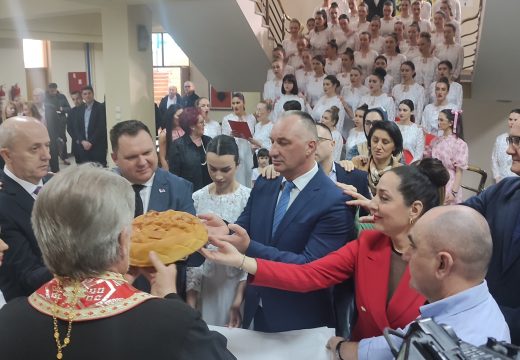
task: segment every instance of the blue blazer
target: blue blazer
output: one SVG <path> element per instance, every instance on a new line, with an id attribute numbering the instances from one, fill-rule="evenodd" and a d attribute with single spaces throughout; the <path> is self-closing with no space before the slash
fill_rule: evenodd
<path id="1" fill-rule="evenodd" d="M 282 181 L 282 176 L 269 181 L 261 177 L 256 181 L 245 209 L 236 223 L 246 229 L 252 240 L 246 254 L 250 256 L 288 263 L 307 263 L 323 256 L 339 248 L 349 241 L 355 238 L 355 231 L 353 215 L 344 204 L 348 199 L 331 181 L 322 171 L 318 172 L 292 203 L 273 236 L 271 234 L 274 213 Z M 275 332 L 334 325 L 331 290 L 326 289 L 303 294 L 249 285 L 246 289 L 243 327 L 248 328 L 256 313 L 261 299 L 263 312 L 268 328 L 259 330 L 269 332 Z"/>
<path id="2" fill-rule="evenodd" d="M 356 187 L 357 191 L 366 198 L 371 200 L 372 196 L 368 184 L 368 176 L 367 172 L 361 170 L 355 169 L 349 172 L 343 169 L 339 163 L 335 163 L 337 182 L 350 185 Z M 367 211 L 363 209 L 360 209 L 360 216 L 368 215 Z M 355 216 L 356 209 L 355 207 L 350 207 Z"/>
<path id="3" fill-rule="evenodd" d="M 157 168 L 151 190 L 148 208 L 148 210 L 165 211 L 170 209 L 179 211 L 183 211 L 195 215 L 195 210 L 192 197 L 193 187 L 192 183 L 167 171 L 160 168 Z"/>
<path id="4" fill-rule="evenodd" d="M 520 346 L 520 291 L 515 290 L 520 282 L 520 241 L 513 244 L 513 235 L 516 225 L 520 220 L 520 177 L 509 177 L 490 187 L 480 194 L 469 199 L 464 203 L 481 213 L 486 219 L 489 225 L 493 241 L 493 253 L 486 278 L 490 292 L 499 305 L 510 328 L 512 343 Z"/>

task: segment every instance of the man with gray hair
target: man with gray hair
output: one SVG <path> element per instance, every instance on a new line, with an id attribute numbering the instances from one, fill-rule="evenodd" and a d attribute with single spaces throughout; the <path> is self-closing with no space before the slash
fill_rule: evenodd
<path id="1" fill-rule="evenodd" d="M 5 255 L 3 265 L 0 269 L 0 288 L 7 302 L 18 296 L 27 296 L 51 278 L 51 274 L 44 265 L 41 257 L 41 253 L 31 226 L 30 217 L 34 202 L 47 178 L 50 155 L 50 139 L 46 128 L 41 122 L 34 118 L 14 117 L 5 121 L 0 127 L 0 153 L 5 162 L 4 172 L 0 177 L 2 184 L 0 191 L 0 226 L 1 236 L 8 245 L 11 251 Z"/>
<path id="2" fill-rule="evenodd" d="M 124 276 L 128 271 L 132 219 L 134 215 L 134 193 L 128 181 L 117 174 L 89 164 L 69 168 L 57 175 L 41 192 L 35 204 L 32 219 L 33 226 L 45 263 L 55 276 L 26 298 L 19 298 L 7 304 L 0 312 L 0 347 L 3 357 L 12 360 L 50 358 L 90 359 L 94 358 L 121 359 L 236 359 L 226 348 L 226 339 L 221 335 L 209 330 L 197 311 L 193 310 L 176 295 L 175 278 L 176 274 L 175 265 L 165 266 L 153 251 L 149 255 L 154 268 L 141 271 L 152 283 L 152 295 L 137 290 L 128 283 Z M 29 328 L 32 336 L 26 337 Z"/>
<path id="3" fill-rule="evenodd" d="M 162 98 L 159 104 L 159 109 L 161 117 L 161 121 L 164 115 L 169 107 L 174 104 L 178 104 L 181 105 L 182 103 L 182 99 L 180 95 L 177 90 L 177 87 L 174 85 L 169 85 L 168 88 L 168 94 Z M 165 126 L 165 124 L 162 125 Z"/>
<path id="4" fill-rule="evenodd" d="M 431 318 L 438 323 L 451 326 L 459 338 L 466 342 L 478 346 L 486 343 L 488 337 L 493 337 L 500 341 L 510 341 L 509 329 L 498 305 L 489 292 L 485 278 L 492 252 L 492 241 L 489 227 L 484 217 L 471 208 L 459 205 L 434 208 L 424 214 L 412 229 L 408 236 L 410 245 L 403 257 L 408 263 L 411 278 L 409 285 L 427 298 L 428 303 L 420 308 L 420 318 Z M 384 337 L 380 336 L 362 340 L 358 343 L 346 341 L 335 336 L 329 340 L 328 347 L 336 353 L 337 358 L 346 359 L 390 359 L 394 358 Z"/>

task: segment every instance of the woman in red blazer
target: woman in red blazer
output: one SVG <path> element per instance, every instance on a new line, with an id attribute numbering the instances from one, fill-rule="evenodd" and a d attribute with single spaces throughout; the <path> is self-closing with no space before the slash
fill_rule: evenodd
<path id="1" fill-rule="evenodd" d="M 425 298 L 409 286 L 410 275 L 407 264 L 400 256 L 409 247 L 408 232 L 415 222 L 424 212 L 443 203 L 443 192 L 450 175 L 437 159 L 425 159 L 411 165 L 391 169 L 382 176 L 375 195 L 368 206 L 376 229 L 362 232 L 357 240 L 352 241 L 336 251 L 322 258 L 303 265 L 282 263 L 250 258 L 239 253 L 229 242 L 220 240 L 236 241 L 239 237 L 247 237 L 247 233 L 237 225 L 228 226 L 235 234 L 211 239 L 212 243 L 218 247 L 218 251 L 201 250 L 205 256 L 212 261 L 240 268 L 255 276 L 251 279 L 255 285 L 299 292 L 306 292 L 330 287 L 340 283 L 351 277 L 355 278 L 355 295 L 358 318 L 353 331 L 351 340 L 358 341 L 364 338 L 382 335 L 384 327 L 402 328 L 415 319 L 419 314 L 418 308 L 425 303 Z M 354 200 L 351 205 L 360 202 Z"/>

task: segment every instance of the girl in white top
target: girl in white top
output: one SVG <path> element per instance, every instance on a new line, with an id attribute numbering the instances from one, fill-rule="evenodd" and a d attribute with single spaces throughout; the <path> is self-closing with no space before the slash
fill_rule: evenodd
<path id="1" fill-rule="evenodd" d="M 245 273 L 235 268 L 221 265 L 206 260 L 202 266 L 187 269 L 187 301 L 190 306 L 200 309 L 202 317 L 208 324 L 220 326 L 241 327 L 241 316 L 240 312 L 246 284 L 246 278 Z M 247 204 L 251 190 L 235 181 L 235 177 L 239 164 L 238 151 L 237 146 L 233 138 L 223 135 L 211 141 L 207 150 L 208 171 L 213 182 L 193 194 L 194 206 L 197 214 L 212 213 L 231 223 L 235 222 Z"/>
<path id="2" fill-rule="evenodd" d="M 440 11 L 444 12 L 446 14 L 446 18 L 445 25 L 448 24 L 452 24 L 455 28 L 455 43 L 460 44 L 461 44 L 461 42 L 460 21 L 456 21 L 453 17 L 452 9 L 448 2 L 442 1 L 440 7 Z"/>
<path id="3" fill-rule="evenodd" d="M 381 22 L 379 16 L 375 15 L 374 15 L 370 23 L 370 34 L 371 36 L 369 48 L 377 52 L 379 54 L 383 53 L 384 49 L 384 39 L 380 32 Z"/>
<path id="4" fill-rule="evenodd" d="M 350 73 L 350 80 L 351 84 L 350 87 L 344 87 L 341 92 L 341 97 L 343 106 L 348 117 L 348 119 L 352 119 L 354 116 L 354 109 L 356 109 L 362 104 L 360 101 L 363 96 L 369 93 L 369 89 L 362 84 L 363 72 L 359 66 L 354 66 Z M 341 132 L 344 133 L 344 129 L 340 129 Z"/>
<path id="5" fill-rule="evenodd" d="M 200 97 L 200 98 L 196 100 L 195 104 L 204 119 L 205 123 L 204 130 L 204 135 L 214 138 L 222 133 L 221 125 L 216 121 L 210 118 L 209 115 L 210 108 L 210 104 L 208 99 L 204 97 Z"/>
<path id="6" fill-rule="evenodd" d="M 405 36 L 405 27 L 404 23 L 400 21 L 396 21 L 394 25 L 394 33 L 396 34 L 397 40 L 397 44 L 399 48 L 401 53 L 403 52 L 402 46 L 405 46 L 406 41 Z"/>
<path id="7" fill-rule="evenodd" d="M 252 114 L 247 114 L 245 108 L 245 101 L 242 93 L 234 93 L 232 99 L 232 106 L 233 112 L 225 116 L 222 121 L 222 133 L 225 135 L 230 135 L 234 136 L 239 150 L 239 157 L 240 159 L 239 166 L 236 173 L 236 180 L 243 185 L 250 188 L 252 185 L 251 179 L 253 164 L 253 156 L 249 141 L 238 134 L 233 133 L 229 123 L 230 120 L 235 121 L 246 122 L 252 135 L 254 136 L 254 131 L 256 120 Z"/>
<path id="8" fill-rule="evenodd" d="M 423 0 L 417 0 L 420 2 L 421 8 L 421 19 L 428 20 L 431 18 L 432 9 L 431 4 L 429 1 Z"/>
<path id="9" fill-rule="evenodd" d="M 386 73 L 382 89 L 386 94 L 390 95 L 394 83 L 394 79 L 393 78 L 390 74 Z M 386 57 L 382 55 L 378 55 L 375 59 L 374 64 L 374 71 L 377 67 L 386 71 L 387 67 L 387 61 Z M 368 77 L 366 78 L 365 79 L 365 86 L 367 86 L 368 88 L 369 82 L 369 77 Z"/>
<path id="10" fill-rule="evenodd" d="M 271 117 L 273 124 L 277 122 L 280 115 L 284 112 L 283 108 L 284 104 L 288 101 L 295 100 L 299 102 L 301 106 L 301 109 L 305 109 L 305 103 L 299 93 L 298 84 L 295 76 L 288 74 L 283 79 L 282 95 L 276 103 Z"/>
<path id="11" fill-rule="evenodd" d="M 405 42 L 400 44 L 400 48 L 401 52 L 406 56 L 408 60 L 412 60 L 416 57 L 420 56 L 420 53 L 418 45 L 419 34 L 420 30 L 417 24 L 412 24 L 407 28 L 408 38 Z"/>
<path id="12" fill-rule="evenodd" d="M 506 139 L 509 134 L 506 132 L 498 136 L 494 145 L 492 153 L 492 167 L 493 177 L 496 183 L 497 183 L 505 177 L 516 176 L 516 174 L 511 171 L 512 161 L 512 156 L 506 153 L 508 146 Z M 510 131 L 514 124 L 520 120 L 520 109 L 513 109 L 510 113 L 508 119 L 508 127 Z"/>
<path id="13" fill-rule="evenodd" d="M 348 4 L 349 12 L 348 14 L 349 22 L 352 27 L 352 28 L 356 28 L 359 21 L 358 10 L 357 0 L 347 0 Z"/>
<path id="14" fill-rule="evenodd" d="M 420 56 L 416 57 L 412 60 L 414 63 L 416 71 L 416 82 L 421 85 L 426 89 L 427 89 L 434 80 L 435 75 L 437 67 L 439 60 L 431 54 L 431 36 L 429 33 L 421 32 L 419 39 L 419 46 Z"/>
<path id="15" fill-rule="evenodd" d="M 342 71 L 338 74 L 336 76 L 340 83 L 340 85 L 342 89 L 346 86 L 350 86 L 350 71 L 351 71 L 354 64 L 354 55 L 353 51 L 347 50 L 341 55 L 342 63 Z"/>
<path id="16" fill-rule="evenodd" d="M 368 32 L 369 28 L 370 22 L 367 21 L 368 10 L 366 5 L 365 3 L 361 3 L 358 7 L 358 19 L 357 26 L 356 30 L 359 35 L 363 33 L 364 32 Z"/>
<path id="17" fill-rule="evenodd" d="M 444 77 L 448 79 L 450 84 L 449 91 L 447 97 L 448 103 L 456 105 L 455 109 L 462 109 L 463 93 L 462 85 L 454 81 L 451 74 L 452 69 L 452 65 L 450 61 L 445 60 L 440 62 L 437 67 L 437 71 L 438 79 Z M 436 82 L 433 82 L 428 90 L 427 98 L 427 102 L 431 103 L 435 102 L 436 97 L 435 90 Z"/>
<path id="18" fill-rule="evenodd" d="M 432 29 L 431 23 L 430 23 L 429 19 L 421 19 L 421 6 L 420 1 L 416 1 L 412 3 L 412 10 L 413 22 L 417 23 L 420 29 L 420 32 L 426 32 L 431 33 Z"/>
<path id="19" fill-rule="evenodd" d="M 378 53 L 369 47 L 371 37 L 370 33 L 366 32 L 362 32 L 359 36 L 359 51 L 355 51 L 354 54 L 355 64 L 360 67 L 365 74 L 369 74 L 372 72 L 375 59 L 378 55 Z"/>
<path id="20" fill-rule="evenodd" d="M 416 119 L 421 119 L 424 106 L 425 106 L 425 92 L 424 88 L 416 83 L 414 79 L 415 75 L 415 67 L 412 61 L 405 61 L 401 66 L 401 83 L 395 86 L 392 90 L 392 97 L 394 98 L 396 106 L 398 107 L 402 100 L 408 99 L 413 102 L 415 111 L 414 112 Z"/>
<path id="21" fill-rule="evenodd" d="M 253 138 L 248 139 L 251 145 L 251 149 L 255 152 L 262 148 L 270 150 L 271 146 L 270 135 L 273 125 L 273 124 L 270 120 L 270 116 L 273 108 L 268 102 L 262 101 L 257 104 L 256 111 L 256 116 L 257 122 L 255 126 L 255 129 Z"/>
<path id="22" fill-rule="evenodd" d="M 315 13 L 315 25 L 314 29 L 310 31 L 309 36 L 309 40 L 313 54 L 315 55 L 320 55 L 324 56 L 325 54 L 328 42 L 332 39 L 332 33 L 328 27 L 327 20 L 327 16 L 324 10 L 322 10 Z"/>
<path id="23" fill-rule="evenodd" d="M 274 60 L 272 63 L 272 69 L 275 77 L 271 80 L 266 81 L 264 85 L 263 96 L 263 100 L 269 101 L 273 104 L 279 99 L 281 95 L 282 81 L 284 75 L 283 72 L 283 63 L 279 60 Z"/>
<path id="24" fill-rule="evenodd" d="M 288 74 L 294 74 L 295 70 L 292 66 L 288 64 L 288 59 L 285 55 L 285 51 L 283 47 L 281 45 L 277 45 L 272 51 L 272 61 L 278 60 L 282 62 L 283 75 Z M 267 76 L 266 81 L 273 80 L 275 77 L 272 68 L 269 68 L 267 72 Z"/>
<path id="25" fill-rule="evenodd" d="M 450 104 L 447 100 L 447 95 L 450 87 L 449 82 L 447 78 L 442 78 L 437 81 L 435 88 L 436 100 L 433 104 L 428 104 L 424 109 L 422 118 L 421 125 L 425 133 L 431 134 L 435 136 L 441 135 L 440 131 L 439 133 L 438 122 L 439 112 L 444 109 L 456 109 L 456 104 Z"/>
<path id="26" fill-rule="evenodd" d="M 335 35 L 336 42 L 338 46 L 338 52 L 341 54 L 345 52 L 347 48 L 349 48 L 355 51 L 359 49 L 359 38 L 356 31 L 350 27 L 349 21 L 346 15 L 342 14 L 339 18 L 340 31 L 336 32 Z"/>
<path id="27" fill-rule="evenodd" d="M 325 79 L 326 75 L 324 71 L 325 61 L 321 54 L 313 57 L 312 63 L 313 65 L 314 75 L 308 78 L 305 91 L 306 101 L 312 108 L 320 98 L 324 95 L 323 88 L 323 80 Z"/>
<path id="28" fill-rule="evenodd" d="M 341 159 L 341 154 L 343 146 L 343 138 L 339 131 L 336 128 L 339 118 L 339 114 L 340 108 L 333 106 L 329 109 L 324 111 L 321 117 L 320 122 L 329 128 L 332 134 L 332 137 L 335 143 L 334 147 L 333 156 L 335 162 L 339 162 Z"/>
<path id="29" fill-rule="evenodd" d="M 385 36 L 385 51 L 384 55 L 386 59 L 387 63 L 386 70 L 389 75 L 392 76 L 393 80 L 392 87 L 397 84 L 401 82 L 400 73 L 400 68 L 402 63 L 407 60 L 406 56 L 402 54 L 398 53 L 398 42 L 397 35 L 393 32 Z"/>
<path id="30" fill-rule="evenodd" d="M 464 51 L 462 46 L 455 43 L 454 41 L 455 27 L 450 23 L 445 25 L 444 30 L 444 43 L 437 45 L 434 53 L 437 58 L 441 61 L 446 60 L 450 61 L 453 67 L 453 71 L 452 76 L 455 80 L 459 78 L 463 67 L 464 57 Z"/>
<path id="31" fill-rule="evenodd" d="M 367 141 L 363 126 L 363 119 L 365 114 L 368 109 L 368 107 L 365 103 L 355 110 L 353 121 L 354 127 L 350 130 L 345 144 L 346 148 L 346 153 L 348 153 L 351 148 Z"/>
<path id="32" fill-rule="evenodd" d="M 310 114 L 317 123 L 321 118 L 324 112 L 334 106 L 338 107 L 339 111 L 339 120 L 336 125 L 338 129 L 343 129 L 343 125 L 345 116 L 345 112 L 339 95 L 338 94 L 340 90 L 340 83 L 334 75 L 327 75 L 323 81 L 323 87 L 324 95 L 320 98 L 312 109 L 313 110 L 308 109 Z"/>
<path id="33" fill-rule="evenodd" d="M 362 104 L 366 104 L 371 108 L 377 107 L 381 107 L 387 111 L 388 115 L 388 119 L 391 121 L 395 121 L 395 105 L 393 99 L 383 92 L 383 89 L 382 89 L 386 72 L 385 70 L 377 67 L 369 77 L 369 93 L 361 98 L 360 103 Z"/>
<path id="34" fill-rule="evenodd" d="M 303 52 L 308 49 L 308 41 L 305 37 L 301 36 L 300 36 L 297 41 L 296 45 L 297 49 L 297 52 L 290 57 L 287 63 L 295 69 L 295 73 L 304 66 L 303 61 Z"/>
<path id="35" fill-rule="evenodd" d="M 397 21 L 395 17 L 392 16 L 393 8 L 393 4 L 391 3 L 389 4 L 385 4 L 383 7 L 383 18 L 379 19 L 381 20 L 381 27 L 380 31 L 382 36 L 384 36 L 393 32 L 394 32 L 394 26 L 396 21 Z"/>
<path id="36" fill-rule="evenodd" d="M 456 22 L 460 23 L 461 21 L 461 5 L 459 0 L 449 0 L 448 4 L 451 14 L 451 15 Z M 438 0 L 440 1 L 436 1 L 434 5 L 432 10 L 434 13 L 440 10 L 443 11 L 442 6 L 444 2 L 444 0 Z"/>
<path id="37" fill-rule="evenodd" d="M 398 17 L 397 16 L 397 20 L 402 22 L 406 28 L 413 22 L 413 17 L 410 12 L 411 12 L 411 4 L 410 0 L 401 0 L 399 7 L 399 11 L 400 13 Z"/>
<path id="38" fill-rule="evenodd" d="M 286 38 L 282 41 L 282 45 L 285 51 L 285 56 L 289 59 L 298 52 L 297 47 L 297 43 L 300 37 L 301 23 L 296 19 L 291 19 L 289 26 L 289 34 L 290 36 Z"/>
<path id="39" fill-rule="evenodd" d="M 444 28 L 446 17 L 446 16 L 443 12 L 439 11 L 434 14 L 433 21 L 434 29 L 431 34 L 432 36 L 432 48 L 435 52 L 435 50 L 438 44 L 442 44 L 445 41 L 444 36 Z"/>
<path id="40" fill-rule="evenodd" d="M 325 73 L 329 75 L 335 75 L 341 72 L 342 66 L 342 62 L 341 57 L 338 56 L 338 46 L 335 39 L 333 39 L 328 43 L 326 52 L 327 56 L 325 68 Z"/>
<path id="41" fill-rule="evenodd" d="M 302 58 L 303 67 L 297 70 L 296 70 L 295 74 L 299 89 L 304 93 L 306 93 L 306 86 L 310 78 L 314 76 L 314 72 L 312 62 L 312 57 L 310 51 L 306 49 L 302 51 L 301 59 Z"/>
<path id="42" fill-rule="evenodd" d="M 412 101 L 408 99 L 405 99 L 400 102 L 398 110 L 399 116 L 399 121 L 398 125 L 403 138 L 403 149 L 409 151 L 413 158 L 408 164 L 423 158 L 425 143 L 425 137 L 422 128 L 413 122 L 414 116 L 413 118 L 414 105 Z"/>

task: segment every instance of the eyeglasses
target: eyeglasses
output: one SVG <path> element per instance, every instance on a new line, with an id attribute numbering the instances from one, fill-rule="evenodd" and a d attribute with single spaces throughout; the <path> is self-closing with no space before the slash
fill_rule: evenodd
<path id="1" fill-rule="evenodd" d="M 505 138 L 508 145 L 512 145 L 517 148 L 520 147 L 520 136 L 509 136 Z"/>
<path id="2" fill-rule="evenodd" d="M 327 141 L 332 141 L 333 139 L 326 138 L 320 137 L 318 137 L 318 141 L 320 142 Z"/>

